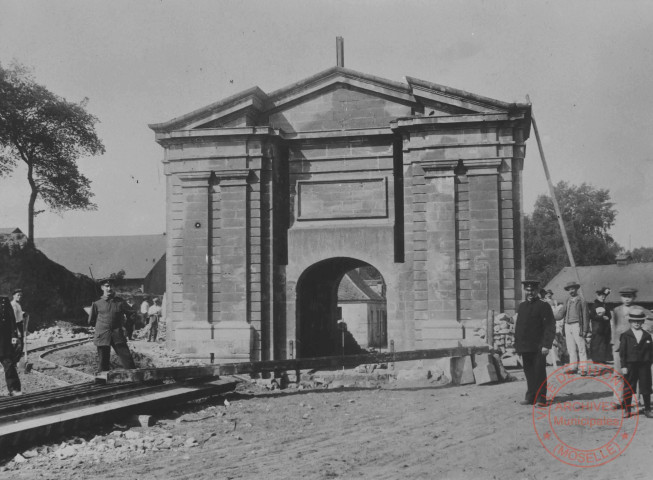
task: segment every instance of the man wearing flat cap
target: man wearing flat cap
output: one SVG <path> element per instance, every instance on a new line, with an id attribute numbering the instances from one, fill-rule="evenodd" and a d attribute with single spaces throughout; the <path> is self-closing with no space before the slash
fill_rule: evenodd
<path id="1" fill-rule="evenodd" d="M 569 293 L 569 297 L 565 303 L 561 312 L 564 319 L 564 323 L 566 342 L 569 358 L 569 364 L 565 371 L 567 373 L 576 373 L 580 371 L 581 376 L 587 375 L 588 365 L 587 361 L 588 359 L 585 339 L 588 335 L 590 331 L 590 325 L 589 310 L 586 304 L 578 293 L 581 285 L 573 281 L 567 283 L 564 288 Z"/>
<path id="2" fill-rule="evenodd" d="M 527 383 L 527 390 L 524 401 L 519 402 L 524 405 L 531 405 L 544 406 L 548 405 L 546 397 L 547 390 L 546 359 L 553 342 L 555 333 L 555 322 L 551 306 L 538 298 L 538 288 L 539 282 L 531 280 L 522 281 L 526 300 L 519 305 L 515 328 L 515 349 L 522 357 L 524 371 Z"/>
<path id="3" fill-rule="evenodd" d="M 128 369 L 136 368 L 128 346 L 123 327 L 130 312 L 129 306 L 119 297 L 115 296 L 113 280 L 109 278 L 98 281 L 103 293 L 101 298 L 93 303 L 89 316 L 88 323 L 95 327 L 94 343 L 98 352 L 98 366 L 100 372 L 110 370 L 110 351 L 112 346 L 123 368 Z"/>

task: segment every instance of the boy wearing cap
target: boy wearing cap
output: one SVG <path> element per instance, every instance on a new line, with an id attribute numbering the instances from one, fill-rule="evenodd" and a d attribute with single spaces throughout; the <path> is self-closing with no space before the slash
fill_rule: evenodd
<path id="1" fill-rule="evenodd" d="M 112 346 L 120 361 L 124 369 L 132 369 L 136 368 L 127 344 L 127 340 L 123 331 L 123 326 L 130 311 L 129 306 L 120 298 L 115 296 L 112 279 L 105 279 L 100 281 L 103 296 L 93 304 L 90 311 L 88 323 L 95 327 L 94 343 L 98 352 L 98 364 L 100 372 L 110 370 L 110 351 Z"/>
<path id="2" fill-rule="evenodd" d="M 540 300 L 537 293 L 538 281 L 527 280 L 523 282 L 526 301 L 519 304 L 515 329 L 515 351 L 522 356 L 524 371 L 527 383 L 527 390 L 524 401 L 519 402 L 524 405 L 533 405 L 544 406 L 548 405 L 546 397 L 547 389 L 546 364 L 546 357 L 552 346 L 555 333 L 555 322 L 551 306 L 547 303 Z"/>
<path id="3" fill-rule="evenodd" d="M 644 310 L 640 307 L 631 307 L 628 317 L 630 329 L 620 335 L 619 348 L 619 356 L 622 367 L 621 372 L 624 376 L 625 380 L 622 393 L 622 407 L 625 412 L 624 416 L 627 418 L 631 416 L 630 411 L 632 397 L 638 386 L 644 402 L 644 413 L 647 418 L 653 418 L 650 399 L 651 391 L 651 365 L 653 361 L 653 339 L 650 334 L 642 329 L 646 316 Z"/>
<path id="4" fill-rule="evenodd" d="M 568 373 L 577 373 L 579 370 L 579 359 L 580 361 L 580 375 L 587 375 L 587 355 L 585 339 L 590 330 L 590 326 L 589 313 L 587 305 L 578 294 L 581 285 L 573 281 L 566 284 L 564 289 L 570 294 L 561 312 L 564 318 L 566 342 L 569 358 L 569 366 L 565 372 Z"/>
<path id="5" fill-rule="evenodd" d="M 610 346 L 611 340 L 611 330 L 610 326 L 611 314 L 609 306 L 605 303 L 606 299 L 610 292 L 610 288 L 604 287 L 596 291 L 596 298 L 593 303 L 589 306 L 589 315 L 591 320 L 592 330 L 592 335 L 590 345 L 590 356 L 593 362 L 603 364 L 611 359 L 611 350 Z"/>

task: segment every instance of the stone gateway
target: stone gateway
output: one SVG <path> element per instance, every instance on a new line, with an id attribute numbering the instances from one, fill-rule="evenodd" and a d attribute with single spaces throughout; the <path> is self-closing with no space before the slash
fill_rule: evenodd
<path id="1" fill-rule="evenodd" d="M 167 283 L 168 341 L 183 354 L 219 361 L 283 359 L 337 354 L 341 333 L 338 328 L 338 284 L 348 271 L 372 265 L 382 276 L 386 289 L 388 340 L 399 350 L 456 346 L 462 337 L 461 321 L 485 318 L 487 309 L 511 313 L 520 299 L 519 282 L 523 276 L 522 171 L 526 140 L 530 132 L 530 105 L 503 102 L 409 77 L 403 84 L 336 66 L 269 94 L 256 87 L 164 123 L 150 125 L 163 149 L 167 184 Z"/>

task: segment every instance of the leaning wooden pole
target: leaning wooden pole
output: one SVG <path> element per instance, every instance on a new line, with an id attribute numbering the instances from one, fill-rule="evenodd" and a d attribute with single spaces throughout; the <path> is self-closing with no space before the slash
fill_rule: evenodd
<path id="1" fill-rule="evenodd" d="M 531 119 L 538 146 L 540 156 L 551 196 L 565 246 L 569 261 L 575 275 L 577 283 L 580 283 L 580 278 L 576 266 L 564 223 L 561 214 L 560 208 L 556 196 L 554 186 L 552 182 L 550 174 L 544 153 L 543 148 L 532 107 L 532 104 L 528 95 L 527 96 L 528 103 L 531 105 Z M 582 296 L 582 289 L 578 289 L 581 296 Z"/>

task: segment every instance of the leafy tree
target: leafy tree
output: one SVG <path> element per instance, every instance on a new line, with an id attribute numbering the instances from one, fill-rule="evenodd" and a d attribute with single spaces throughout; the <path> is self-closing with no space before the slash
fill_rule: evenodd
<path id="1" fill-rule="evenodd" d="M 27 167 L 27 179 L 31 191 L 28 206 L 28 240 L 34 242 L 34 217 L 43 211 L 35 210 L 36 201 L 40 198 L 52 211 L 59 212 L 73 209 L 92 210 L 97 208 L 91 201 L 90 180 L 80 172 L 76 162 L 81 156 L 104 154 L 104 146 L 94 130 L 98 119 L 85 110 L 88 98 L 74 104 L 56 95 L 43 86 L 36 83 L 30 71 L 18 62 L 7 68 L 0 65 L 0 175 L 10 174 L 21 160 Z"/>
<path id="2" fill-rule="evenodd" d="M 614 224 L 617 212 L 614 208 L 614 203 L 610 202 L 609 190 L 596 188 L 583 182 L 580 186 L 571 185 L 566 182 L 560 182 L 554 187 L 574 258 L 577 266 L 601 265 L 614 263 L 617 252 L 621 249 L 608 232 Z M 524 226 L 526 266 L 527 277 L 539 278 L 545 284 L 569 263 L 552 200 L 548 195 L 541 195 L 536 200 L 533 214 L 525 218 Z"/>
<path id="3" fill-rule="evenodd" d="M 109 274 L 109 278 L 114 280 L 117 285 L 121 284 L 124 279 L 126 273 L 124 269 L 122 269 L 117 272 Z"/>
<path id="4" fill-rule="evenodd" d="M 640 263 L 653 262 L 653 248 L 649 247 L 640 247 L 635 249 L 631 251 L 627 251 L 626 254 L 631 256 L 633 262 Z"/>

